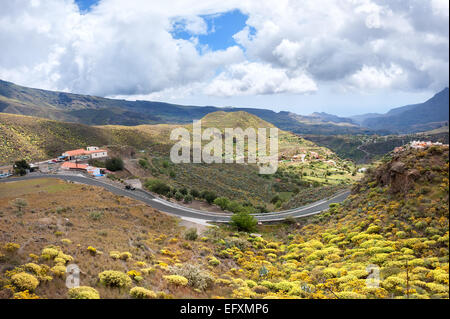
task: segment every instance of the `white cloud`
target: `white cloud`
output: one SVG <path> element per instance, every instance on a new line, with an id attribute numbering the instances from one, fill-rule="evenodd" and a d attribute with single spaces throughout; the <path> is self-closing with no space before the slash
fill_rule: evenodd
<path id="1" fill-rule="evenodd" d="M 273 94 L 290 92 L 291 93 L 308 93 L 316 91 L 317 87 L 314 81 L 305 74 L 297 74 L 290 76 L 285 70 L 274 68 L 267 64 L 253 63 L 244 62 L 246 63 L 235 64 L 228 67 L 226 71 L 222 73 L 213 80 L 213 82 L 206 87 L 204 93 L 208 95 L 222 96 L 247 95 Z"/>
<path id="2" fill-rule="evenodd" d="M 3 2 L 0 14 L 0 42 L 6 44 L 0 52 L 0 78 L 29 86 L 102 95 L 130 95 L 153 96 L 203 93 L 217 96 L 275 94 L 287 93 L 298 94 L 313 92 L 323 84 L 363 91 L 381 88 L 415 91 L 440 89 L 448 84 L 448 0 L 416 1 L 328 0 L 326 4 L 311 0 L 278 0 L 275 5 L 273 0 L 175 0 L 169 1 L 147 0 L 103 0 L 88 13 L 81 15 L 73 0 L 17 0 Z M 208 27 L 201 15 L 222 13 L 236 8 L 248 15 L 247 26 L 233 37 L 241 47 L 234 46 L 222 51 L 213 51 L 199 45 L 197 36 L 209 32 Z M 174 39 L 171 32 L 175 26 L 193 34 L 190 40 Z"/>

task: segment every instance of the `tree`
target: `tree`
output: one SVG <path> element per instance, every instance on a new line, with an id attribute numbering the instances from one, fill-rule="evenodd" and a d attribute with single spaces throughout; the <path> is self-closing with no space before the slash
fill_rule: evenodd
<path id="1" fill-rule="evenodd" d="M 199 192 L 197 189 L 192 189 L 191 188 L 190 193 L 193 197 L 193 198 L 197 198 L 200 197 L 200 193 Z"/>
<path id="2" fill-rule="evenodd" d="M 113 158 L 106 160 L 105 163 L 106 168 L 111 171 L 118 171 L 123 169 L 124 168 L 124 164 L 122 159 L 117 157 L 113 157 Z"/>
<path id="3" fill-rule="evenodd" d="M 188 194 L 184 196 L 184 203 L 191 203 L 193 199 L 192 195 Z"/>
<path id="4" fill-rule="evenodd" d="M 240 230 L 249 232 L 254 230 L 255 229 L 258 222 L 255 217 L 251 215 L 246 212 L 240 212 L 236 214 L 234 214 L 231 218 L 231 225 L 237 228 Z"/>
<path id="5" fill-rule="evenodd" d="M 29 170 L 30 168 L 29 164 L 25 161 L 27 160 L 18 160 L 20 161 L 16 161 L 14 165 L 14 170 L 16 175 L 20 175 L 22 176 L 26 174 L 26 170 Z"/>
<path id="6" fill-rule="evenodd" d="M 202 197 L 206 200 L 208 204 L 212 204 L 217 197 L 217 196 L 214 192 L 210 191 L 204 191 L 202 195 L 203 195 Z"/>

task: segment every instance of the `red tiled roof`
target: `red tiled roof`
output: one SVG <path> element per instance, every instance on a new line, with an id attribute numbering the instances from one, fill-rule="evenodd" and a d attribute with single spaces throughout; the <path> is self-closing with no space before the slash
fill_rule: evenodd
<path id="1" fill-rule="evenodd" d="M 64 162 L 61 166 L 61 168 L 74 169 L 87 169 L 89 165 L 85 164 L 81 164 L 69 162 Z"/>
<path id="2" fill-rule="evenodd" d="M 82 155 L 86 153 L 86 150 L 82 149 L 79 149 L 75 150 L 67 151 L 63 154 L 67 154 L 67 156 L 75 156 Z"/>

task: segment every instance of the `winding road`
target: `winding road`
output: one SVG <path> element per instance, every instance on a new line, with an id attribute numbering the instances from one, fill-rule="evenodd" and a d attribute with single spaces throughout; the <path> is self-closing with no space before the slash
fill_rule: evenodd
<path id="1" fill-rule="evenodd" d="M 160 211 L 171 215 L 175 215 L 188 220 L 201 220 L 207 222 L 220 222 L 225 223 L 230 221 L 232 214 L 217 213 L 198 210 L 187 207 L 171 202 L 165 200 L 143 190 L 127 190 L 99 180 L 81 175 L 41 174 L 34 173 L 24 176 L 4 179 L 0 179 L 4 183 L 25 180 L 44 178 L 57 178 L 67 181 L 101 187 L 117 195 L 124 196 L 140 201 Z M 283 211 L 260 214 L 252 214 L 257 220 L 263 222 L 280 221 L 290 217 L 297 218 L 309 216 L 317 214 L 328 209 L 330 204 L 341 202 L 347 198 L 350 193 L 348 190 L 339 193 L 330 198 L 322 200 L 297 208 Z"/>

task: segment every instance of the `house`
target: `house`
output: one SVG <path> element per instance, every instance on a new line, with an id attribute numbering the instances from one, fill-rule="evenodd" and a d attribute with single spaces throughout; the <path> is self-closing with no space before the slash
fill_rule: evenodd
<path id="1" fill-rule="evenodd" d="M 86 164 L 82 164 L 70 162 L 65 162 L 61 165 L 61 169 L 68 170 L 88 170 L 86 169 L 90 166 Z"/>
<path id="2" fill-rule="evenodd" d="M 69 160 L 80 159 L 91 159 L 89 158 L 96 159 L 106 157 L 108 156 L 107 150 L 101 149 L 95 146 L 90 146 L 85 149 L 79 149 L 67 151 L 61 155 Z"/>
<path id="3" fill-rule="evenodd" d="M 106 169 L 92 166 L 86 164 L 82 164 L 70 162 L 65 162 L 61 165 L 61 169 L 68 170 L 78 170 L 85 171 L 89 174 L 95 176 L 102 176 L 102 175 Z"/>

